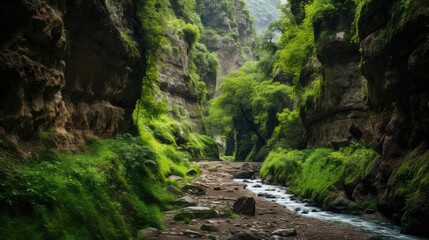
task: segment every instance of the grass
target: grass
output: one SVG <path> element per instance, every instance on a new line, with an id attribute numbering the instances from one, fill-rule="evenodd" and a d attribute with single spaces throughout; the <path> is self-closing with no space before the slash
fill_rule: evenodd
<path id="1" fill-rule="evenodd" d="M 260 173 L 263 177 L 271 174 L 276 182 L 283 183 L 289 183 L 291 191 L 298 195 L 323 205 L 328 206 L 332 200 L 329 188 L 337 184 L 342 185 L 349 183 L 358 178 L 365 176 L 378 156 L 373 150 L 356 145 L 352 145 L 341 149 L 337 151 L 327 148 L 321 148 L 301 150 L 291 150 L 279 148 L 271 152 L 262 166 Z"/>
<path id="2" fill-rule="evenodd" d="M 169 202 L 176 197 L 166 191 L 167 183 L 163 180 L 166 175 L 179 172 L 183 174 L 190 165 L 184 160 L 170 159 L 174 154 L 161 156 L 137 136 L 125 135 L 111 140 L 98 141 L 88 147 L 84 153 L 76 155 L 65 153 L 47 152 L 40 157 L 41 162 L 23 163 L 4 151 L 0 156 L 0 176 L 1 180 L 0 189 L 0 235 L 6 239 L 119 239 L 132 238 L 138 230 L 147 226 L 162 228 L 163 224 L 162 210 L 169 209 Z M 167 158 L 171 161 L 168 170 L 162 164 Z"/>

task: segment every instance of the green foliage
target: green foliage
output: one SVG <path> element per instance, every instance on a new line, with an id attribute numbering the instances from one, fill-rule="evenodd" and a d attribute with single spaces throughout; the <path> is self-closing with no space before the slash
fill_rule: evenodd
<path id="1" fill-rule="evenodd" d="M 304 151 L 294 150 L 289 150 L 281 148 L 276 148 L 278 149 L 272 150 L 264 162 L 262 166 L 260 171 L 260 175 L 266 177 L 269 173 L 274 177 L 274 181 L 278 183 L 286 183 L 297 178 L 302 170 L 302 160 L 305 159 L 306 154 Z"/>
<path id="2" fill-rule="evenodd" d="M 291 191 L 300 196 L 307 198 L 324 205 L 329 205 L 330 201 L 335 200 L 330 198 L 329 188 L 336 184 L 344 185 L 362 177 L 366 175 L 378 156 L 372 149 L 364 148 L 358 145 L 353 145 L 343 148 L 337 151 L 327 148 L 323 148 L 309 149 L 301 151 L 278 148 L 270 152 L 259 173 L 264 177 L 271 173 L 277 182 L 289 182 Z"/>
<path id="3" fill-rule="evenodd" d="M 322 81 L 320 79 L 316 79 L 308 85 L 301 90 L 301 92 L 299 102 L 299 107 L 302 109 L 306 110 L 308 105 L 310 104 L 314 104 L 317 100 L 320 94 L 321 90 Z"/>
<path id="4" fill-rule="evenodd" d="M 192 24 L 186 24 L 182 29 L 182 31 L 184 35 L 184 37 L 187 42 L 189 46 L 189 48 L 192 48 L 199 40 L 199 30 L 197 26 Z"/>
<path id="5" fill-rule="evenodd" d="M 124 135 L 115 139 L 100 141 L 93 144 L 83 153 L 78 155 L 51 152 L 41 157 L 42 162 L 21 164 L 19 160 L 12 157 L 0 158 L 1 173 L 0 196 L 0 233 L 4 239 L 124 239 L 135 237 L 137 230 L 145 226 L 162 227 L 163 219 L 161 211 L 168 208 L 168 202 L 175 198 L 166 191 L 163 177 L 169 173 L 160 174 L 161 169 L 157 150 L 143 142 L 140 138 L 129 135 Z M 189 164 L 184 161 L 176 164 L 185 170 Z"/>
<path id="6" fill-rule="evenodd" d="M 397 171 L 393 175 L 388 193 L 391 199 L 395 199 L 397 201 L 403 201 L 404 205 L 404 213 L 401 220 L 402 223 L 409 223 L 419 211 L 427 205 L 427 199 L 429 198 L 427 189 L 429 188 L 429 154 L 427 153 L 421 156 L 419 153 L 411 153 L 406 157 L 405 161 Z"/>
<path id="7" fill-rule="evenodd" d="M 272 138 L 268 142 L 268 146 L 272 149 L 279 147 L 299 149 L 302 146 L 305 139 L 305 135 L 304 134 L 305 130 L 300 117 L 299 113 L 300 112 L 296 109 L 292 111 L 288 108 L 285 108 L 282 112 L 277 114 L 279 125 L 275 127 L 274 132 Z"/>
<path id="8" fill-rule="evenodd" d="M 128 29 L 120 28 L 118 29 L 121 37 L 132 56 L 136 57 L 140 57 L 140 53 L 137 42 L 136 41 L 130 34 L 129 30 Z"/>

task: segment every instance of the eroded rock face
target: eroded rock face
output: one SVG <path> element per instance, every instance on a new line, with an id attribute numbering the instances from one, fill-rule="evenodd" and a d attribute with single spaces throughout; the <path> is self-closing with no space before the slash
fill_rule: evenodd
<path id="1" fill-rule="evenodd" d="M 0 73 L 2 77 L 0 93 L 2 103 L 0 107 L 0 138 L 8 148 L 13 148 L 22 158 L 31 156 L 30 145 L 37 145 L 45 140 L 58 147 L 75 148 L 86 140 L 95 136 L 109 137 L 128 128 L 131 122 L 131 115 L 136 99 L 140 96 L 142 64 L 139 53 L 133 52 L 121 37 L 120 28 L 128 29 L 132 35 L 135 26 L 130 18 L 134 10 L 131 2 L 123 3 L 114 0 L 110 8 L 103 1 L 53 1 L 49 5 L 43 2 L 24 0 L 9 0 L 1 2 L 1 13 L 2 31 L 0 37 Z M 114 18 L 108 9 L 114 9 L 116 13 Z"/>
<path id="2" fill-rule="evenodd" d="M 357 45 L 350 43 L 351 35 L 349 31 L 349 27 L 353 21 L 352 14 L 354 10 L 354 5 L 345 1 L 340 5 L 346 10 L 336 12 L 334 16 L 327 17 L 314 23 L 315 27 L 315 34 L 317 59 L 315 55 L 311 56 L 303 68 L 300 81 L 302 85 L 310 85 L 314 81 L 320 81 L 320 92 L 317 92 L 315 96 L 307 102 L 305 111 L 302 111 L 302 119 L 307 131 L 307 143 L 311 146 L 323 146 L 338 147 L 349 144 L 351 142 L 360 142 L 367 143 L 371 142 L 372 130 L 370 125 L 368 108 L 365 103 L 365 97 L 366 81 L 360 73 L 359 65 L 360 61 L 360 56 Z"/>
<path id="3" fill-rule="evenodd" d="M 362 56 L 362 73 L 368 80 L 369 105 L 371 109 L 371 122 L 374 129 L 374 144 L 377 150 L 382 156 L 367 180 L 369 184 L 365 185 L 367 189 L 375 188 L 377 192 L 381 210 L 387 215 L 402 223 L 402 230 L 407 233 L 429 236 L 428 228 L 429 211 L 427 207 L 428 196 L 423 192 L 418 196 L 424 204 L 415 204 L 407 207 L 404 217 L 404 208 L 406 201 L 401 193 L 396 192 L 395 181 L 395 176 L 399 168 L 405 163 L 412 161 L 416 161 L 423 156 L 428 149 L 427 141 L 429 137 L 429 76 L 426 72 L 429 66 L 428 42 L 429 32 L 429 2 L 422 0 L 410 1 L 409 5 L 400 4 L 394 1 L 381 0 L 383 1 L 373 1 L 363 8 L 359 23 L 359 36 L 361 40 Z M 402 17 L 392 18 L 393 15 Z M 421 184 L 422 188 L 427 185 Z"/>

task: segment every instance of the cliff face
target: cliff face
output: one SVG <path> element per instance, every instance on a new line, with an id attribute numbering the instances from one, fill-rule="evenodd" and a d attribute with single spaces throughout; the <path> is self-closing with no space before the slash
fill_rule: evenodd
<path id="1" fill-rule="evenodd" d="M 360 57 L 358 46 L 350 42 L 351 37 L 350 28 L 353 21 L 354 4 L 349 1 L 336 1 L 336 7 L 342 11 L 336 11 L 313 23 L 315 38 L 315 54 L 310 56 L 301 73 L 300 82 L 303 86 L 307 86 L 318 80 L 319 88 L 317 94 L 306 102 L 305 111 L 301 111 L 303 122 L 307 130 L 307 143 L 311 146 L 328 146 L 337 147 L 346 145 L 351 142 L 370 142 L 372 134 L 368 109 L 365 103 L 365 94 L 366 82 L 359 71 Z M 296 17 L 301 20 L 303 14 L 298 11 Z M 299 3 L 294 3 L 299 6 Z"/>
<path id="2" fill-rule="evenodd" d="M 121 35 L 121 29 L 134 33 L 133 6 L 131 2 L 77 1 L 53 1 L 49 2 L 23 0 L 21 1 L 2 1 L 1 6 L 1 20 L 3 24 L 1 36 L 0 65 L 0 73 L 3 79 L 1 83 L 0 136 L 4 144 L 15 149 L 23 157 L 31 156 L 31 152 L 24 150 L 27 143 L 31 142 L 35 143 L 45 136 L 56 145 L 74 148 L 85 140 L 95 135 L 109 137 L 130 127 L 130 113 L 133 109 L 136 100 L 140 95 L 140 72 L 142 67 L 139 53 L 135 51 L 126 43 Z"/>
<path id="3" fill-rule="evenodd" d="M 404 232 L 429 236 L 427 229 L 429 225 L 429 211 L 427 205 L 429 184 L 425 179 L 427 172 L 426 168 L 429 133 L 429 78 L 426 72 L 429 66 L 428 42 L 429 30 L 429 5 L 427 1 L 414 0 L 406 3 L 387 1 L 372 1 L 363 7 L 359 21 L 359 36 L 361 41 L 362 55 L 362 73 L 368 80 L 369 106 L 371 110 L 371 122 L 374 129 L 374 146 L 382 155 L 368 180 L 377 190 L 378 196 L 382 211 L 387 215 L 402 223 L 402 228 Z M 413 195 L 408 194 L 415 191 Z"/>
<path id="4" fill-rule="evenodd" d="M 168 36 L 168 40 L 174 48 L 172 52 L 165 50 L 161 52 L 162 63 L 158 66 L 160 90 L 160 96 L 157 97 L 161 101 L 163 99 L 167 101 L 171 115 L 175 111 L 183 114 L 185 118 L 190 120 L 191 126 L 191 131 L 199 133 L 205 133 L 205 129 L 199 104 L 198 94 L 197 94 L 195 82 L 193 82 L 190 76 L 190 67 L 189 50 L 190 52 L 189 44 L 181 37 L 173 33 L 173 29 L 169 29 L 167 34 Z"/>
<path id="5" fill-rule="evenodd" d="M 210 0 L 204 0 L 197 3 L 197 12 L 201 15 L 201 20 L 205 28 L 202 39 L 203 43 L 207 46 L 207 49 L 216 53 L 220 66 L 218 77 L 216 84 L 216 89 L 221 85 L 221 77 L 232 71 L 236 70 L 243 65 L 245 61 L 253 59 L 253 53 L 254 35 L 249 13 L 245 7 L 244 1 L 238 0 L 226 0 L 220 1 L 216 5 Z"/>

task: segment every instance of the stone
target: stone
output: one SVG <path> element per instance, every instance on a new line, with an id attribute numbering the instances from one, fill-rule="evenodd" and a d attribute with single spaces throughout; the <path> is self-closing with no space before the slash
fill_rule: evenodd
<path id="1" fill-rule="evenodd" d="M 258 184 L 257 184 L 252 187 L 256 188 L 262 188 L 262 186 Z"/>
<path id="2" fill-rule="evenodd" d="M 297 236 L 297 232 L 296 229 L 292 228 L 288 229 L 278 229 L 272 232 L 271 235 L 275 235 L 283 237 Z"/>
<path id="3" fill-rule="evenodd" d="M 210 232 L 217 232 L 219 231 L 217 227 L 213 225 L 203 224 L 200 228 L 200 230 Z"/>
<path id="4" fill-rule="evenodd" d="M 196 200 L 190 196 L 186 196 L 179 198 L 172 202 L 175 204 L 183 206 L 196 206 L 197 204 Z"/>
<path id="5" fill-rule="evenodd" d="M 271 199 L 276 198 L 274 195 L 267 193 L 258 193 L 257 197 L 258 196 L 259 197 L 263 197 Z"/>
<path id="6" fill-rule="evenodd" d="M 207 207 L 190 206 L 179 210 L 179 212 L 174 216 L 174 220 L 181 220 L 200 219 L 206 219 L 213 218 L 217 216 L 217 213 L 214 209 Z"/>
<path id="7" fill-rule="evenodd" d="M 181 181 L 182 179 L 182 177 L 174 175 L 172 175 L 168 177 L 168 179 L 176 181 Z"/>
<path id="8" fill-rule="evenodd" d="M 188 236 L 192 238 L 201 237 L 205 235 L 201 233 L 199 233 L 199 232 L 187 229 L 187 230 L 184 231 L 183 234 Z"/>
<path id="9" fill-rule="evenodd" d="M 237 233 L 225 239 L 228 240 L 259 240 L 261 239 L 252 234 L 247 232 L 241 232 Z"/>
<path id="10" fill-rule="evenodd" d="M 187 176 L 196 176 L 197 175 L 197 171 L 196 170 L 191 168 L 192 169 L 189 169 L 186 173 Z"/>
<path id="11" fill-rule="evenodd" d="M 255 214 L 255 207 L 256 203 L 254 198 L 252 197 L 241 197 L 237 199 L 233 205 L 233 210 L 238 213 L 245 215 L 254 216 Z"/>
<path id="12" fill-rule="evenodd" d="M 274 235 L 270 237 L 270 240 L 286 240 L 287 238 L 286 237 L 282 237 L 277 235 Z"/>
<path id="13" fill-rule="evenodd" d="M 172 185 L 168 185 L 167 187 L 167 191 L 170 193 L 177 195 L 180 195 L 181 193 L 181 191 L 176 187 Z"/>
<path id="14" fill-rule="evenodd" d="M 146 229 L 139 230 L 138 233 L 138 239 L 141 240 L 147 240 L 145 239 L 152 240 L 159 239 L 159 236 L 161 233 L 158 229 L 154 228 L 144 228 Z"/>
<path id="15" fill-rule="evenodd" d="M 182 191 L 183 191 L 192 195 L 195 195 L 200 196 L 205 194 L 206 192 L 206 188 L 203 186 L 199 184 L 187 184 L 182 187 Z"/>
<path id="16" fill-rule="evenodd" d="M 240 172 L 234 175 L 234 178 L 239 179 L 253 179 L 255 174 L 255 172 L 253 171 L 242 171 L 244 172 Z"/>
<path id="17" fill-rule="evenodd" d="M 222 189 L 220 186 L 217 186 L 213 188 L 215 191 L 218 191 Z"/>

